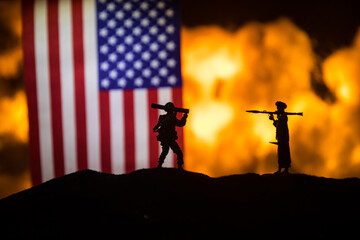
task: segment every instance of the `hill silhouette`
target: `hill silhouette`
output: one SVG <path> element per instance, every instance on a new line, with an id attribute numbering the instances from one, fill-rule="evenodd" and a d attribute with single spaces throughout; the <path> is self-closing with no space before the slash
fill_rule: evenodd
<path id="1" fill-rule="evenodd" d="M 101 173 L 89 170 L 81 171 L 48 181 L 40 185 L 0 200 L 1 226 L 0 239 L 12 238 L 21 239 L 28 237 L 43 238 L 96 237 L 121 238 L 125 236 L 133 238 L 142 238 L 155 237 L 160 239 L 199 238 L 211 237 L 232 238 L 300 238 L 357 236 L 360 213 L 360 179 L 355 178 L 343 179 L 332 179 L 299 174 L 281 175 L 264 175 L 252 174 L 234 175 L 217 178 L 212 178 L 202 174 L 168 168 L 139 170 L 129 174 L 117 175 Z"/>

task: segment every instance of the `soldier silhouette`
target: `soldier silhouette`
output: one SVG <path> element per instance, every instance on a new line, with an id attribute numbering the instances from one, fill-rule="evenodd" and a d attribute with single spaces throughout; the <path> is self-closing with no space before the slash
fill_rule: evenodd
<path id="1" fill-rule="evenodd" d="M 176 118 L 176 113 L 174 104 L 171 102 L 165 103 L 165 111 L 168 112 L 164 115 L 160 115 L 159 118 L 158 123 L 154 126 L 153 131 L 158 133 L 157 139 L 160 143 L 162 147 L 162 152 L 159 157 L 158 164 L 158 168 L 161 168 L 168 153 L 170 147 L 177 156 L 177 165 L 178 169 L 182 169 L 183 163 L 183 154 L 181 149 L 176 141 L 178 138 L 177 133 L 174 126 L 182 127 L 186 124 L 186 120 L 188 116 L 186 112 L 180 120 Z"/>
<path id="2" fill-rule="evenodd" d="M 291 160 L 289 144 L 289 133 L 288 126 L 287 121 L 288 123 L 288 118 L 284 111 L 287 107 L 287 105 L 281 101 L 277 101 L 275 104 L 277 107 L 277 120 L 275 120 L 273 114 L 270 114 L 269 119 L 273 121 L 273 124 L 276 128 L 276 136 L 278 148 L 278 171 L 274 173 L 281 173 L 281 169 L 283 168 L 285 169 L 283 173 L 287 174 L 288 170 L 291 165 Z"/>

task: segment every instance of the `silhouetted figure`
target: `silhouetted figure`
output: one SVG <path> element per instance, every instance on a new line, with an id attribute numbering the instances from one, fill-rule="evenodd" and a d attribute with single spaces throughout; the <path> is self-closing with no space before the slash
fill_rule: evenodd
<path id="1" fill-rule="evenodd" d="M 182 127 L 186 124 L 186 120 L 188 116 L 186 112 L 180 120 L 176 118 L 176 113 L 174 104 L 172 102 L 168 102 L 165 106 L 165 111 L 168 112 L 164 115 L 160 115 L 158 122 L 153 129 L 154 132 L 158 132 L 157 140 L 160 141 L 162 148 L 162 152 L 160 155 L 158 162 L 158 168 L 161 168 L 168 153 L 170 147 L 177 156 L 177 165 L 179 169 L 182 169 L 183 163 L 183 154 L 176 140 L 178 139 L 177 133 L 174 126 Z"/>
<path id="2" fill-rule="evenodd" d="M 278 171 L 274 173 L 281 173 L 281 169 L 283 168 L 285 169 L 283 173 L 287 174 L 288 173 L 288 169 L 291 165 L 291 161 L 289 143 L 289 135 L 288 124 L 287 126 L 288 119 L 287 115 L 284 110 L 288 107 L 287 106 L 286 104 L 280 101 L 277 101 L 275 105 L 277 106 L 277 120 L 275 120 L 273 114 L 270 114 L 269 119 L 273 121 L 273 124 L 276 128 L 276 136 L 278 148 Z"/>

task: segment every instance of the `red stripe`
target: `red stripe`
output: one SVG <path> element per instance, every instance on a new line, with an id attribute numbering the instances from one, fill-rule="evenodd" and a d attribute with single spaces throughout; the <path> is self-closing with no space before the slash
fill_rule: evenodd
<path id="1" fill-rule="evenodd" d="M 110 113 L 109 92 L 107 91 L 100 91 L 99 93 L 100 121 L 100 135 L 101 157 L 101 170 L 102 172 L 111 173 L 111 147 L 110 122 Z"/>
<path id="2" fill-rule="evenodd" d="M 182 88 L 180 87 L 175 87 L 177 88 L 172 88 L 172 94 L 173 102 L 176 107 L 181 107 L 183 106 L 182 95 Z M 177 142 L 178 142 L 179 145 L 183 152 L 184 154 L 183 136 L 183 128 L 181 127 L 179 128 L 177 128 L 178 138 Z M 176 157 L 174 157 L 174 166 L 176 166 Z M 185 166 L 185 163 L 184 164 Z"/>
<path id="3" fill-rule="evenodd" d="M 135 139 L 134 118 L 134 100 L 133 91 L 131 90 L 124 90 L 123 94 L 124 100 L 124 120 L 125 152 L 125 168 L 126 174 L 135 170 Z"/>
<path id="4" fill-rule="evenodd" d="M 48 32 L 49 66 L 50 87 L 51 105 L 51 117 L 52 125 L 53 147 L 53 151 L 54 167 L 55 177 L 58 177 L 64 175 L 64 162 L 63 139 L 62 116 L 61 91 L 60 75 L 59 34 L 58 11 L 58 0 L 48 1 L 48 9 L 47 13 L 48 23 Z"/>
<path id="5" fill-rule="evenodd" d="M 73 0 L 72 3 L 72 25 L 73 45 L 74 67 L 75 89 L 75 108 L 76 126 L 76 130 L 78 170 L 86 169 L 88 167 L 87 160 L 87 136 L 86 131 L 85 92 L 84 69 L 84 60 L 83 37 L 83 22 L 82 5 L 82 1 Z"/>
<path id="6" fill-rule="evenodd" d="M 29 137 L 30 159 L 30 167 L 32 179 L 32 184 L 35 185 L 42 183 L 40 155 L 39 130 L 38 114 L 37 95 L 37 91 L 35 57 L 35 51 L 34 28 L 34 1 L 32 0 L 22 1 L 22 20 L 23 32 L 22 37 L 24 57 L 24 72 L 25 84 L 27 95 L 28 110 L 29 120 Z"/>
<path id="7" fill-rule="evenodd" d="M 149 163 L 150 168 L 153 168 L 157 166 L 158 159 L 159 155 L 159 144 L 156 138 L 156 134 L 152 131 L 153 127 L 157 124 L 158 118 L 158 110 L 150 108 L 150 104 L 153 103 L 157 103 L 158 99 L 158 90 L 156 89 L 150 89 L 146 92 L 148 92 L 148 102 L 149 112 L 148 110 L 149 117 L 148 115 L 149 121 L 149 135 L 148 133 L 149 139 L 149 155 L 150 165 Z"/>

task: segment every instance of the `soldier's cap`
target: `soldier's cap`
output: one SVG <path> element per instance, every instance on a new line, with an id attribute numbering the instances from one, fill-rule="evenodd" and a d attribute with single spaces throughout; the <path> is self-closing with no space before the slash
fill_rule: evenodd
<path id="1" fill-rule="evenodd" d="M 284 109 L 283 110 L 287 108 L 287 106 L 284 102 L 278 101 L 274 104 L 280 109 Z"/>

